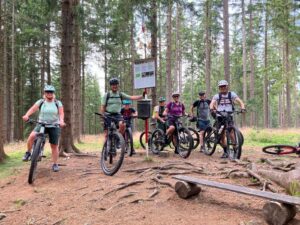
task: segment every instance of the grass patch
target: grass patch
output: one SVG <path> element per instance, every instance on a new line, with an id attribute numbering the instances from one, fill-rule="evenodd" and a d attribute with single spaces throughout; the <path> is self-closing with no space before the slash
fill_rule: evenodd
<path id="1" fill-rule="evenodd" d="M 12 152 L 8 153 L 8 156 L 3 163 L 0 164 L 0 179 L 2 179 L 15 174 L 18 172 L 18 168 L 22 167 L 24 164 L 25 163 L 21 160 L 24 154 L 24 151 L 15 151 L 17 152 Z"/>
<path id="2" fill-rule="evenodd" d="M 146 162 L 151 162 L 149 163 L 154 162 L 153 158 L 150 156 L 145 156 L 143 161 Z"/>
<path id="3" fill-rule="evenodd" d="M 296 181 L 292 181 L 289 186 L 288 190 L 287 190 L 290 195 L 300 197 L 300 183 Z"/>
<path id="4" fill-rule="evenodd" d="M 295 146 L 299 141 L 299 133 L 298 133 L 294 130 L 290 130 L 283 131 L 285 130 L 265 129 L 249 129 L 244 132 L 245 141 L 244 145 L 249 146 L 261 147 L 269 145 L 284 144 Z"/>

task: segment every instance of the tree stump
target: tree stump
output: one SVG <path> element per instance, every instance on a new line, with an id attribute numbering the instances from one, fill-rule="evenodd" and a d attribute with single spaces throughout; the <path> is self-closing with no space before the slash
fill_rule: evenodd
<path id="1" fill-rule="evenodd" d="M 290 221 L 292 219 L 293 219 L 296 214 L 296 207 L 293 205 L 286 204 L 273 201 L 268 201 L 263 207 L 263 211 L 264 217 L 267 223 L 271 225 L 283 225 Z"/>
<path id="2" fill-rule="evenodd" d="M 175 190 L 179 197 L 185 199 L 189 198 L 190 196 L 197 195 L 201 190 L 201 188 L 195 184 L 189 183 L 182 181 L 177 181 L 175 185 Z"/>

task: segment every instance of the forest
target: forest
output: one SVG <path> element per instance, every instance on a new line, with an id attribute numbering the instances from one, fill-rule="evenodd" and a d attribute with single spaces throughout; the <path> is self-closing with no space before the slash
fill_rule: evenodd
<path id="1" fill-rule="evenodd" d="M 296 0 L 134 0 L 0 0 L 0 7 L 0 80 L 0 161 L 5 158 L 4 144 L 24 140 L 32 128 L 24 124 L 22 116 L 36 100 L 41 98 L 45 84 L 53 84 L 57 91 L 55 96 L 63 102 L 67 127 L 63 129 L 60 148 L 63 152 L 78 151 L 73 142 L 80 142 L 81 135 L 98 133 L 101 128 L 100 122 L 95 120 L 94 112 L 98 111 L 102 95 L 109 89 L 108 80 L 112 77 L 118 77 L 121 82 L 121 90 L 129 94 L 141 94 L 143 90 L 135 90 L 133 84 L 133 65 L 137 59 L 154 58 L 156 67 L 156 87 L 149 89 L 153 107 L 161 95 L 169 99 L 173 90 L 182 93 L 182 100 L 188 107 L 197 99 L 199 90 L 205 90 L 209 99 L 218 92 L 217 83 L 220 79 L 226 79 L 230 84 L 230 89 L 236 92 L 246 104 L 247 113 L 239 124 L 245 127 L 268 128 L 288 128 L 300 126 L 300 87 L 299 83 L 300 67 L 299 63 L 300 53 L 300 2 Z"/>

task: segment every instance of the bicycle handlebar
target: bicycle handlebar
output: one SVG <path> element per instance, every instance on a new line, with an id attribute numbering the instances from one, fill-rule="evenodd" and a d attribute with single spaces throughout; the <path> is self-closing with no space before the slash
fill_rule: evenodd
<path id="1" fill-rule="evenodd" d="M 57 126 L 61 125 L 59 124 L 61 123 L 50 123 L 38 121 L 30 118 L 25 122 L 29 123 L 33 123 L 40 124 L 46 126 L 52 125 Z"/>

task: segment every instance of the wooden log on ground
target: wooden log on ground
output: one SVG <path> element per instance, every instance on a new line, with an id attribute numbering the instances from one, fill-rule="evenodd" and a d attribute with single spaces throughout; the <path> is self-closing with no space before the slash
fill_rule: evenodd
<path id="1" fill-rule="evenodd" d="M 201 190 L 201 188 L 195 184 L 189 183 L 182 181 L 177 181 L 175 185 L 175 190 L 179 197 L 185 199 L 186 199 L 192 196 L 199 194 L 199 193 Z"/>
<path id="2" fill-rule="evenodd" d="M 296 207 L 293 205 L 286 204 L 273 201 L 268 201 L 263 207 L 263 214 L 265 219 L 268 224 L 273 225 L 282 225 L 286 224 L 291 220 L 293 219 L 296 214 Z"/>

